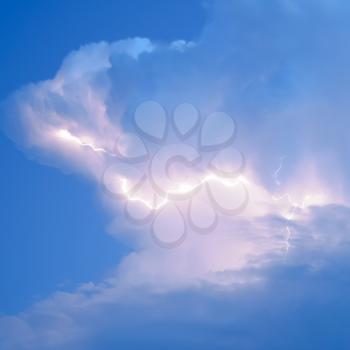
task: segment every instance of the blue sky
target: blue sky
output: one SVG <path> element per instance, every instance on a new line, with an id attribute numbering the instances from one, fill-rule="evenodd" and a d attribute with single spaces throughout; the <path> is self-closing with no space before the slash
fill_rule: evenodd
<path id="1" fill-rule="evenodd" d="M 0 139 L 3 164 L 1 173 L 0 292 L 0 348 L 11 350 L 148 348 L 221 349 L 349 349 L 349 222 L 349 87 L 349 4 L 343 0 L 195 1 L 78 1 L 3 1 L 0 25 L 2 47 L 0 92 L 2 129 Z M 240 193 L 229 194 L 229 202 L 208 185 L 218 224 L 210 235 L 197 234 L 191 210 L 187 223 L 186 204 L 176 204 L 189 229 L 185 240 L 167 250 L 158 243 L 181 230 L 182 222 L 169 214 L 164 221 L 155 209 L 155 224 L 136 226 L 127 220 L 122 202 L 116 200 L 105 179 L 108 171 L 123 172 L 133 180 L 131 168 L 115 161 L 119 141 L 124 135 L 132 151 L 135 146 L 128 133 L 143 131 L 134 119 L 141 102 L 155 100 L 164 110 L 145 117 L 147 129 L 159 131 L 163 117 L 169 124 L 167 141 L 160 145 L 141 132 L 142 141 L 150 154 L 162 150 L 180 137 L 172 130 L 177 124 L 171 121 L 177 107 L 185 102 L 193 105 L 200 116 L 190 137 L 183 140 L 186 152 L 197 146 L 197 133 L 201 134 L 210 116 L 215 113 L 214 127 L 209 128 L 209 138 L 220 139 L 230 127 L 215 112 L 223 112 L 234 119 L 237 130 L 231 140 L 243 156 L 242 174 L 234 180 L 247 189 L 249 200 L 239 216 L 226 216 L 219 211 Z M 205 199 L 199 203 L 199 224 L 209 218 Z M 232 143 L 223 142 L 213 153 L 200 152 L 204 162 Z M 225 166 L 234 166 L 232 159 L 224 159 Z M 188 116 L 179 115 L 183 122 L 188 122 Z"/>

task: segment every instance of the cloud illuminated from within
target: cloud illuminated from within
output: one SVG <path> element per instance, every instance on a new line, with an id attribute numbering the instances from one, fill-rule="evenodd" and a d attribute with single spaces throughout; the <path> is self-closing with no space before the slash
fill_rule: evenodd
<path id="1" fill-rule="evenodd" d="M 248 207 L 239 217 L 225 218 L 212 235 L 190 235 L 178 249 L 165 250 L 153 243 L 145 227 L 135 228 L 119 218 L 109 225 L 108 232 L 115 236 L 125 235 L 133 238 L 133 252 L 122 261 L 110 278 L 95 285 L 88 285 L 71 294 L 59 294 L 37 305 L 21 316 L 2 320 L 5 329 L 19 328 L 29 342 L 38 343 L 42 340 L 56 342 L 50 335 L 51 328 L 60 330 L 57 342 L 80 335 L 79 314 L 75 314 L 72 305 L 84 310 L 88 315 L 114 301 L 118 304 L 124 293 L 141 290 L 162 295 L 195 288 L 232 291 L 272 284 L 275 270 L 289 272 L 299 266 L 309 274 L 328 268 L 333 258 L 348 261 L 343 247 L 348 245 L 349 153 L 349 69 L 350 49 L 345 45 L 350 29 L 343 21 L 348 9 L 343 1 L 291 1 L 273 0 L 262 3 L 257 1 L 219 1 L 208 6 L 212 19 L 195 42 L 158 43 L 146 38 L 133 38 L 113 43 L 105 42 L 83 46 L 66 57 L 56 75 L 50 80 L 31 84 L 14 93 L 3 105 L 7 120 L 7 132 L 28 154 L 36 154 L 39 161 L 70 172 L 79 172 L 99 185 L 105 170 L 110 166 L 115 150 L 115 140 L 133 129 L 132 116 L 141 102 L 149 100 L 158 101 L 170 114 L 180 103 L 189 102 L 198 109 L 202 118 L 216 111 L 224 111 L 233 117 L 238 127 L 237 146 L 244 154 L 247 161 L 244 173 L 250 198 Z M 122 204 L 101 193 L 101 200 L 107 203 L 112 212 L 121 213 Z M 43 312 L 53 315 L 52 324 L 35 327 L 31 325 L 41 319 Z M 284 281 L 281 290 L 286 293 L 288 281 Z M 270 297 L 275 297 L 272 286 Z"/>

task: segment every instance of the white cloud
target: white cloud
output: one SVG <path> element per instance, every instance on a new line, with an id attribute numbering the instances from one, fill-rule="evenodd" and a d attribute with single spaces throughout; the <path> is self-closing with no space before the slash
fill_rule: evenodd
<path id="1" fill-rule="evenodd" d="M 344 288 L 346 270 L 350 263 L 347 252 L 349 244 L 349 208 L 332 206 L 323 208 L 313 208 L 299 220 L 294 222 L 293 249 L 287 254 L 276 256 L 269 254 L 264 256 L 264 264 L 261 264 L 262 249 L 248 247 L 253 241 L 247 238 L 246 245 L 228 240 L 229 244 L 238 243 L 237 247 L 229 246 L 223 252 L 223 245 L 213 248 L 219 248 L 224 268 L 218 268 L 209 279 L 196 284 L 196 268 L 203 268 L 197 259 L 207 255 L 206 263 L 212 266 L 211 256 L 216 265 L 221 264 L 217 257 L 213 255 L 215 250 L 198 241 L 203 250 L 201 254 L 183 249 L 181 253 L 159 255 L 146 251 L 130 255 L 115 274 L 101 283 L 83 285 L 73 293 L 57 293 L 16 316 L 1 318 L 0 337 L 3 349 L 85 349 L 94 337 L 114 336 L 116 342 L 121 342 L 126 332 L 137 332 L 138 340 L 154 336 L 161 345 L 166 341 L 156 328 L 150 327 L 145 334 L 141 329 L 149 324 L 159 325 L 165 322 L 174 326 L 168 330 L 171 336 L 182 328 L 175 320 L 186 320 L 188 327 L 201 325 L 213 330 L 216 324 L 237 329 L 236 321 L 250 322 L 252 327 L 246 330 L 255 333 L 260 341 L 265 341 L 260 332 L 260 311 L 269 308 L 271 314 L 289 311 L 284 316 L 284 322 L 294 322 L 295 313 L 289 304 L 291 299 L 296 306 L 306 302 L 313 306 L 316 300 L 309 300 L 310 296 L 333 298 L 335 291 L 329 289 L 328 280 L 321 277 L 332 272 L 334 289 Z M 258 224 L 251 223 L 247 235 L 262 227 L 267 235 L 280 229 L 279 218 L 267 218 Z M 228 333 L 223 340 L 232 342 L 249 341 L 249 334 L 241 339 Z M 273 327 L 279 327 L 276 320 L 267 318 L 264 322 Z M 183 341 L 193 341 L 192 336 L 185 334 L 179 338 Z M 184 303 L 189 303 L 188 315 L 183 312 Z M 269 334 L 268 339 L 272 342 L 279 334 Z M 201 340 L 209 341 L 210 334 L 204 333 Z M 252 261 L 249 266 L 244 260 L 248 258 Z M 265 245 L 264 239 L 259 239 L 260 245 Z M 297 327 L 295 331 L 298 335 L 302 330 Z M 241 256 L 237 255 L 237 248 L 241 249 Z M 341 274 L 333 274 L 333 270 L 338 270 Z M 250 319 L 245 310 L 250 310 Z M 232 268 L 227 265 L 231 260 Z M 231 255 L 231 248 L 236 253 Z M 315 326 L 321 321 L 317 320 Z"/>

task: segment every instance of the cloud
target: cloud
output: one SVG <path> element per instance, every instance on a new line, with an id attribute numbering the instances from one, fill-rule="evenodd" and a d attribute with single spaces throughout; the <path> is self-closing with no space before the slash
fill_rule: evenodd
<path id="1" fill-rule="evenodd" d="M 344 330 L 348 324 L 348 305 L 343 293 L 350 288 L 346 277 L 350 262 L 348 256 L 349 238 L 348 234 L 350 209 L 332 206 L 323 208 L 314 208 L 295 224 L 294 249 L 287 255 L 266 261 L 265 265 L 233 270 L 221 271 L 222 280 L 227 280 L 227 275 L 237 283 L 219 286 L 216 281 L 208 281 L 204 284 L 167 290 L 157 290 L 143 283 L 144 270 L 135 275 L 137 268 L 130 269 L 134 275 L 132 288 L 125 283 L 124 276 L 129 277 L 130 273 L 122 268 L 113 276 L 100 283 L 83 285 L 73 293 L 57 293 L 51 297 L 34 305 L 28 310 L 16 316 L 10 316 L 1 320 L 1 336 L 3 349 L 94 349 L 118 344 L 137 349 L 143 343 L 152 343 L 156 349 L 162 348 L 173 338 L 174 346 L 183 344 L 189 348 L 211 348 L 215 346 L 223 349 L 235 347 L 256 349 L 279 348 L 283 344 L 287 350 L 311 344 L 319 346 L 334 344 L 336 338 L 345 348 L 349 340 Z M 275 218 L 265 221 L 266 227 L 273 231 Z M 145 262 L 145 256 L 138 256 L 139 260 Z M 337 312 L 334 320 L 328 315 Z M 160 271 L 154 265 L 152 271 Z M 177 275 L 168 276 L 176 280 Z M 162 279 L 165 275 L 153 277 Z M 301 308 L 306 312 L 301 315 Z M 246 276 L 250 276 L 249 284 Z"/>
<path id="2" fill-rule="evenodd" d="M 250 1 L 223 1 L 210 3 L 208 8 L 211 18 L 197 42 L 154 43 L 150 39 L 134 38 L 112 43 L 101 43 L 86 45 L 68 55 L 56 75 L 50 80 L 26 86 L 12 95 L 4 104 L 8 134 L 20 147 L 40 161 L 67 171 L 79 172 L 98 182 L 109 165 L 116 139 L 132 129 L 131 117 L 137 106 L 145 100 L 156 100 L 169 111 L 186 101 L 197 107 L 202 117 L 219 110 L 233 115 L 238 127 L 237 143 L 248 161 L 246 173 L 251 180 L 249 208 L 240 218 L 223 220 L 216 235 L 192 235 L 177 249 L 169 251 L 154 245 L 147 236 L 119 221 L 110 225 L 110 234 L 118 235 L 125 231 L 135 244 L 135 251 L 124 259 L 110 278 L 94 285 L 85 285 L 73 293 L 58 293 L 19 315 L 2 318 L 1 340 L 5 349 L 87 348 L 86 339 L 92 344 L 100 337 L 111 342 L 129 339 L 135 321 L 141 330 L 140 339 L 147 339 L 159 347 L 176 332 L 182 332 L 180 340 L 202 348 L 218 340 L 217 348 L 239 347 L 244 349 L 273 348 L 301 348 L 301 337 L 311 338 L 317 348 L 324 336 L 305 335 L 306 320 L 298 324 L 298 314 L 289 303 L 294 302 L 297 308 L 309 307 L 313 315 L 319 314 L 313 309 L 322 306 L 321 298 L 326 298 L 328 309 L 315 320 L 318 330 L 327 328 L 326 312 L 337 312 L 331 305 L 339 297 L 344 308 L 340 313 L 344 320 L 348 307 L 337 288 L 348 289 L 348 283 L 336 271 L 346 271 L 349 264 L 347 256 L 349 224 L 348 141 L 349 48 L 346 44 L 350 29 L 346 21 L 350 8 L 344 1 L 293 1 L 271 0 L 266 2 Z M 337 329 L 329 329 L 329 334 L 348 341 L 337 323 Z M 191 328 L 198 326 L 198 334 L 187 333 L 179 320 L 185 320 Z M 280 157 L 287 155 L 279 172 L 280 186 L 275 176 Z M 147 323 L 157 324 L 166 335 L 152 329 L 148 334 Z M 190 316 L 177 310 L 176 306 L 193 308 Z M 121 206 L 105 196 L 104 200 L 119 211 Z M 266 334 L 268 329 L 276 329 L 275 334 Z M 292 338 L 285 344 L 284 334 Z M 277 321 L 282 314 L 286 322 Z M 104 321 L 96 325 L 96 318 Z M 136 339 L 133 346 L 140 346 Z"/>

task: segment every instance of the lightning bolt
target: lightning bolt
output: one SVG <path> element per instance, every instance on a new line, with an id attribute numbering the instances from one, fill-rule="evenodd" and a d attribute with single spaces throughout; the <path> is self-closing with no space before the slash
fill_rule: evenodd
<path id="1" fill-rule="evenodd" d="M 214 182 L 220 183 L 226 187 L 233 187 L 238 185 L 242 183 L 249 184 L 249 181 L 243 176 L 239 176 L 233 180 L 224 179 L 214 174 L 208 174 L 195 184 L 185 183 L 187 182 L 177 184 L 175 188 L 170 189 L 165 192 L 165 195 L 162 199 L 158 204 L 153 204 L 141 197 L 134 196 L 130 194 L 130 190 L 129 181 L 125 178 L 121 178 L 121 188 L 123 193 L 127 200 L 141 203 L 151 210 L 158 210 L 165 206 L 166 204 L 170 202 L 169 195 L 174 194 L 190 194 L 203 184 Z"/>
<path id="2" fill-rule="evenodd" d="M 283 156 L 281 157 L 280 158 L 280 162 L 278 167 L 274 173 L 273 178 L 274 176 L 275 182 L 276 183 L 278 187 L 279 185 L 280 187 L 281 183 L 278 177 L 279 177 L 279 174 L 282 169 L 284 160 L 286 157 L 287 156 Z"/>
<path id="3" fill-rule="evenodd" d="M 153 204 L 149 201 L 141 197 L 131 195 L 130 193 L 131 187 L 127 178 L 120 178 L 120 186 L 125 197 L 128 201 L 137 202 L 152 210 L 158 210 L 160 209 L 170 202 L 169 196 L 173 194 L 188 194 L 194 191 L 203 184 L 213 182 L 217 182 L 227 187 L 234 187 L 241 183 L 248 184 L 250 183 L 245 177 L 241 176 L 236 177 L 233 181 L 226 178 L 222 178 L 212 173 L 205 176 L 195 184 L 191 184 L 187 182 L 178 183 L 175 187 L 170 189 L 165 192 L 165 195 L 158 204 Z M 57 131 L 57 137 L 69 142 L 74 143 L 80 146 L 88 148 L 97 153 L 103 153 L 115 157 L 117 155 L 101 147 L 96 146 L 95 144 L 83 141 L 78 137 L 66 129 L 61 129 Z"/>
<path id="4" fill-rule="evenodd" d="M 57 137 L 61 138 L 65 140 L 90 149 L 95 152 L 98 153 L 102 153 L 107 154 L 111 156 L 117 156 L 113 153 L 112 153 L 101 147 L 98 147 L 91 143 L 85 142 L 84 142 L 79 138 L 66 129 L 61 129 L 57 131 Z"/>
<path id="5" fill-rule="evenodd" d="M 291 194 L 288 192 L 280 196 L 274 196 L 271 198 L 275 201 L 280 201 L 286 199 L 289 204 L 291 208 L 288 213 L 284 215 L 288 223 L 293 220 L 297 209 L 303 210 L 307 207 L 306 202 L 313 197 L 310 195 L 306 195 L 303 199 L 301 203 L 293 201 Z M 281 183 L 279 179 L 279 174 L 283 167 L 284 160 L 288 157 L 285 156 L 280 157 L 280 162 L 278 167 L 274 173 L 273 176 L 278 187 L 280 187 Z M 285 226 L 286 234 L 286 250 L 288 253 L 291 246 L 290 242 L 292 238 L 292 231 L 289 225 Z"/>

